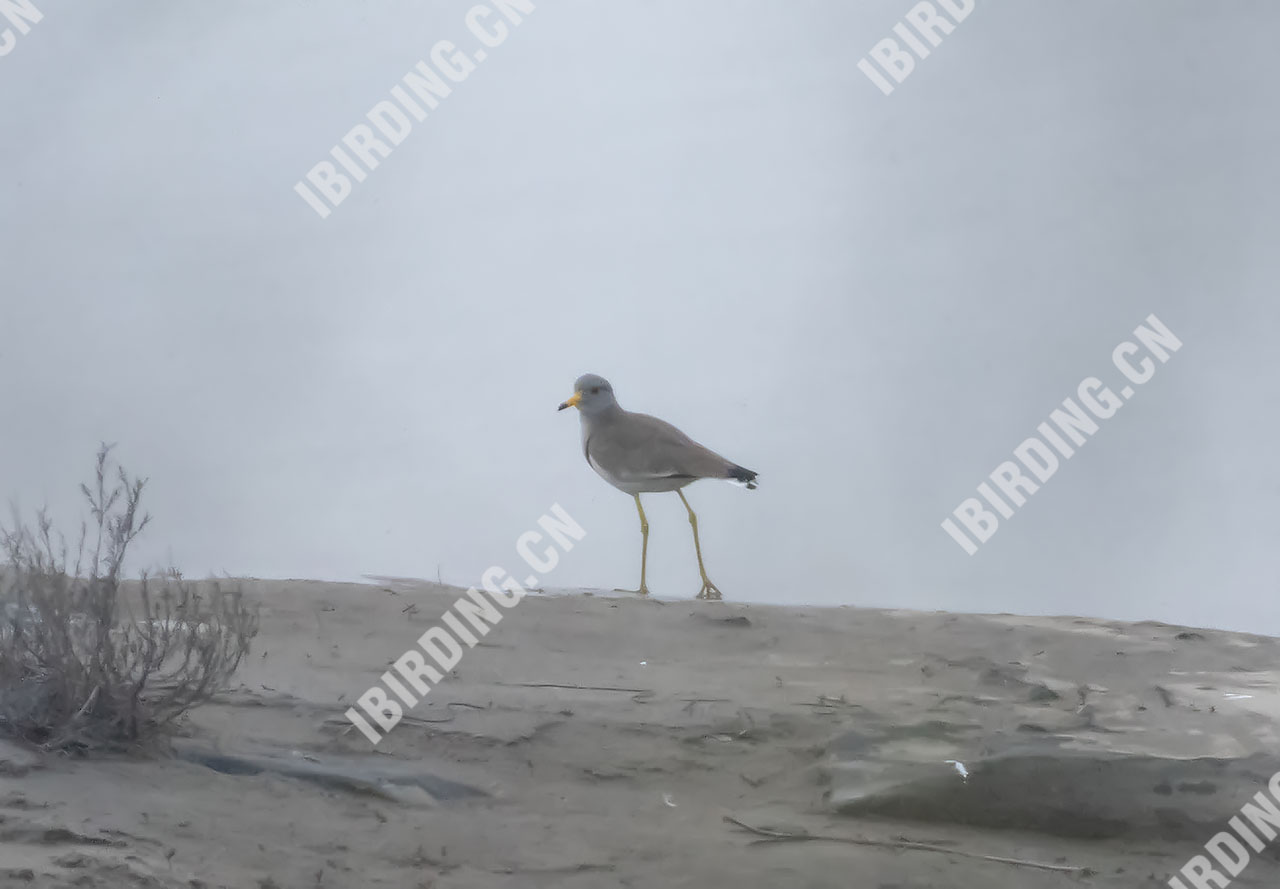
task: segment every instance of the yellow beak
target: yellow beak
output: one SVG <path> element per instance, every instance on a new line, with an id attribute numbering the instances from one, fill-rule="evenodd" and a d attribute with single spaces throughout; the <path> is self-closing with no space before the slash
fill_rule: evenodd
<path id="1" fill-rule="evenodd" d="M 582 398 L 582 392 L 576 392 L 568 399 L 559 405 L 558 410 L 563 410 L 570 407 L 574 407 L 578 405 Z"/>

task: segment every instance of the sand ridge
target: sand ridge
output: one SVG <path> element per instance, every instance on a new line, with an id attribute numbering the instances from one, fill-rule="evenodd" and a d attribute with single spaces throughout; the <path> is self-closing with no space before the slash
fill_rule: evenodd
<path id="1" fill-rule="evenodd" d="M 1139 753 L 1163 763 L 1213 755 L 1234 761 L 1275 750 L 1277 640 L 1208 630 L 1074 618 L 1029 618 L 844 608 L 815 609 L 581 595 L 527 597 L 374 749 L 341 714 L 462 592 L 427 582 L 378 585 L 249 580 L 245 591 L 262 606 L 262 633 L 234 688 L 192 715 L 171 759 L 50 760 L 0 781 L 0 886 L 415 887 L 848 887 L 938 887 L 1160 886 L 1213 834 L 1196 826 L 1174 839 L 1152 830 L 1119 839 L 1097 839 L 928 817 L 838 814 L 850 770 L 888 784 L 926 773 L 954 797 L 972 786 L 948 759 L 966 763 L 970 782 L 981 781 L 983 759 L 1033 738 L 1053 738 L 1055 749 Z M 853 838 L 886 843 L 770 841 L 725 821 L 727 815 L 760 830 Z M 1277 861 L 1259 858 L 1234 882 L 1240 886 L 1275 886 Z M 254 764 L 238 773 L 208 767 L 214 753 Z M 1057 865 L 1066 871 L 1042 870 L 972 855 Z M 343 770 L 352 780 L 318 780 L 307 771 Z M 897 847 L 904 839 L 957 853 Z M 1175 786 L 1167 805 L 1183 805 Z"/>

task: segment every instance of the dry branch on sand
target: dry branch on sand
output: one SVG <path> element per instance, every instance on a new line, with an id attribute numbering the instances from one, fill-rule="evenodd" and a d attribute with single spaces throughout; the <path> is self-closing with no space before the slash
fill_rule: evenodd
<path id="1" fill-rule="evenodd" d="M 245 605 L 239 590 L 185 581 L 175 569 L 129 582 L 121 573 L 129 546 L 151 519 L 138 510 L 145 482 L 112 465 L 108 445 L 98 451 L 94 485 L 81 485 L 92 519 L 81 525 L 78 542 L 73 550 L 42 510 L 33 528 L 18 518 L 0 537 L 6 563 L 0 573 L 0 734 L 53 750 L 85 750 L 133 746 L 167 732 L 182 714 L 219 692 L 247 652 L 257 628 L 257 615 Z"/>
<path id="2" fill-rule="evenodd" d="M 762 839 L 753 840 L 752 844 L 767 843 L 816 841 L 885 848 L 906 851 L 928 852 L 963 857 L 1036 869 L 1087 876 L 1095 873 L 1094 868 L 1039 862 L 1003 856 L 982 854 L 952 847 L 914 841 L 904 838 L 892 840 L 880 840 L 857 837 L 782 831 L 750 825 L 733 816 L 725 815 L 722 820 Z"/>

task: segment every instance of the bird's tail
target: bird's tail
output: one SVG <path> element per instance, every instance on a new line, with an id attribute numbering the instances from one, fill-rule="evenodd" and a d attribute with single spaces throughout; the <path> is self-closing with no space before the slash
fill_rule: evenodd
<path id="1" fill-rule="evenodd" d="M 727 478 L 732 481 L 743 485 L 749 489 L 755 489 L 757 486 L 757 473 L 737 465 L 732 465 L 728 472 Z"/>

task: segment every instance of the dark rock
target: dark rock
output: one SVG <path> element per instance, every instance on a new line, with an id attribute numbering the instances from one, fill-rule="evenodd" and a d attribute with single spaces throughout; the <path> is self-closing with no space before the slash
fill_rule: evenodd
<path id="1" fill-rule="evenodd" d="M 270 773 L 312 782 L 333 789 L 370 794 L 398 801 L 413 801 L 405 798 L 400 791 L 413 788 L 423 791 L 434 801 L 451 801 L 490 796 L 484 790 L 436 776 L 416 769 L 392 766 L 367 758 L 331 756 L 309 757 L 248 754 L 227 754 L 204 749 L 195 745 L 175 744 L 175 752 L 180 759 L 199 764 L 224 774 L 242 776 Z"/>
<path id="2" fill-rule="evenodd" d="M 961 727 L 929 723 L 874 733 L 863 731 L 842 736 L 831 744 L 829 805 L 839 814 L 949 823 L 995 829 L 1023 829 L 1063 836 L 1090 838 L 1127 837 L 1203 841 L 1239 812 L 1240 801 L 1265 788 L 1270 776 L 1280 770 L 1280 757 L 1261 753 L 1241 759 L 1211 758 L 1187 759 L 1078 746 L 1074 737 L 1044 733 L 1033 726 L 1019 734 L 967 739 Z"/>
<path id="3" fill-rule="evenodd" d="M 1060 700 L 1060 695 L 1042 683 L 1033 686 L 1029 692 L 1028 699 L 1033 702 L 1050 702 Z"/>

